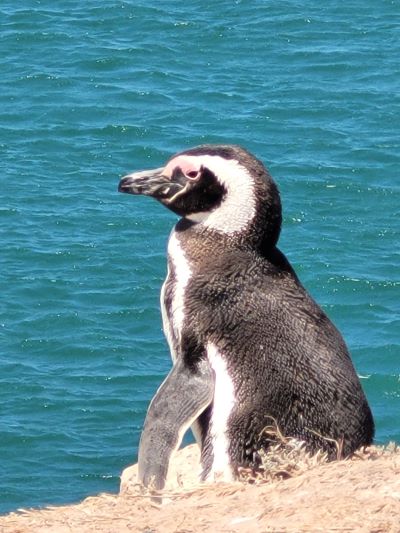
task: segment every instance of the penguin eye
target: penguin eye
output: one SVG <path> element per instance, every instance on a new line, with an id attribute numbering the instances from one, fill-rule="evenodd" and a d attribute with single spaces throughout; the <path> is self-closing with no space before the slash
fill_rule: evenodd
<path id="1" fill-rule="evenodd" d="M 186 177 L 193 180 L 198 179 L 200 175 L 200 170 L 192 170 L 185 173 Z"/>

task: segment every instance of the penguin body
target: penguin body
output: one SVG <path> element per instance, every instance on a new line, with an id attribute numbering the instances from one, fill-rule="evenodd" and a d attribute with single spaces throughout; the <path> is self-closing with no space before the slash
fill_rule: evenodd
<path id="1" fill-rule="evenodd" d="M 151 195 L 182 217 L 171 233 L 168 246 L 168 273 L 161 292 L 161 304 L 164 330 L 175 365 L 150 404 L 139 447 L 139 476 L 144 485 L 156 489 L 163 489 L 171 454 L 178 446 L 190 425 L 201 448 L 202 480 L 233 480 L 240 466 L 258 466 L 260 448 L 268 448 L 269 440 L 262 430 L 275 424 L 283 435 L 304 441 L 310 451 L 325 450 L 332 459 L 336 456 L 339 442 L 343 457 L 372 442 L 374 429 L 372 416 L 342 336 L 321 309 L 304 289 L 287 259 L 277 247 L 281 224 L 281 207 L 278 189 L 262 163 L 242 148 L 235 146 L 205 145 L 174 156 L 163 169 L 128 175 L 120 181 L 119 191 Z"/>

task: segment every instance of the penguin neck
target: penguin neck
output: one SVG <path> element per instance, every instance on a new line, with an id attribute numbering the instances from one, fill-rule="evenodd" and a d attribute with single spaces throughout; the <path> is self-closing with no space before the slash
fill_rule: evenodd
<path id="1" fill-rule="evenodd" d="M 231 249 L 251 250 L 266 258 L 276 247 L 279 236 L 281 219 L 280 215 L 273 219 L 270 223 L 265 221 L 262 210 L 237 231 L 226 231 L 224 227 L 220 228 L 213 227 L 202 222 L 196 222 L 191 218 L 183 218 L 179 220 L 174 229 L 178 236 L 187 237 L 189 241 L 197 241 L 204 242 L 205 247 L 212 243 L 218 243 L 218 247 L 227 247 Z"/>

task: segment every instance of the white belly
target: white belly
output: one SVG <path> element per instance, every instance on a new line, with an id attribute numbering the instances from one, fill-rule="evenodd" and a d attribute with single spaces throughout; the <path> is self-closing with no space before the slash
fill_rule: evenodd
<path id="1" fill-rule="evenodd" d="M 167 276 L 161 291 L 161 306 L 164 332 L 170 347 L 171 355 L 174 362 L 179 355 L 181 350 L 182 331 L 185 321 L 185 294 L 188 283 L 192 274 L 192 270 L 189 262 L 183 250 L 175 231 L 172 231 L 168 245 L 168 258 L 171 266 L 168 270 Z"/>
<path id="2" fill-rule="evenodd" d="M 210 342 L 207 346 L 207 357 L 215 374 L 215 388 L 212 413 L 210 423 L 210 431 L 213 447 L 213 463 L 210 472 L 207 477 L 208 481 L 218 480 L 225 481 L 232 481 L 234 478 L 229 456 L 229 439 L 227 434 L 228 420 L 235 404 L 235 393 L 233 383 L 227 369 L 226 362 L 216 346 Z"/>
<path id="3" fill-rule="evenodd" d="M 166 294 L 167 285 L 169 282 L 170 273 L 168 268 L 167 276 L 162 286 L 160 294 L 160 305 L 162 317 L 163 326 L 163 330 L 170 349 L 171 357 L 174 363 L 177 357 L 176 350 L 176 342 L 174 341 L 173 334 L 172 324 L 171 323 L 169 310 L 167 308 L 165 300 Z"/>
<path id="4" fill-rule="evenodd" d="M 168 269 L 166 278 L 162 287 L 160 296 L 163 325 L 163 330 L 170 348 L 171 357 L 174 363 L 181 353 L 181 347 L 182 331 L 185 320 L 185 292 L 192 273 L 192 269 L 176 235 L 175 230 L 171 234 L 168 246 L 168 257 L 172 267 Z M 196 420 L 191 427 L 192 431 L 199 446 L 201 445 L 201 430 Z M 167 307 L 166 300 L 167 292 L 171 293 L 170 304 Z"/>

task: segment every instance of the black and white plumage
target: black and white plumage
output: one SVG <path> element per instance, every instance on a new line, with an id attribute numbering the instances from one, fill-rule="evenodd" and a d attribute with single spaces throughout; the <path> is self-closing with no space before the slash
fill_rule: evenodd
<path id="1" fill-rule="evenodd" d="M 163 325 L 175 364 L 150 404 L 142 434 L 139 451 L 139 478 L 144 485 L 157 489 L 164 488 L 171 453 L 178 448 L 185 432 L 191 425 L 201 449 L 202 479 L 234 479 L 239 466 L 257 465 L 259 448 L 268 446 L 262 430 L 274 420 L 283 434 L 306 442 L 310 451 L 322 448 L 333 458 L 336 454 L 335 440 L 342 443 L 344 456 L 372 442 L 374 430 L 372 415 L 341 335 L 301 284 L 287 259 L 276 246 L 281 228 L 281 205 L 278 189 L 262 163 L 243 148 L 227 145 L 204 145 L 175 155 L 163 168 L 128 175 L 120 181 L 119 190 L 127 193 L 150 195 L 182 217 L 173 230 L 168 243 L 168 273 L 161 294 Z"/>

